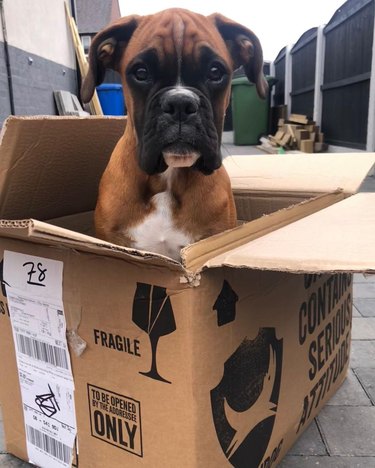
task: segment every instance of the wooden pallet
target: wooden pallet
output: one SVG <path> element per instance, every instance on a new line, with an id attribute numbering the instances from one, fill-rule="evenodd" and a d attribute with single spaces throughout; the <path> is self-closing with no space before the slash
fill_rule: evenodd
<path id="1" fill-rule="evenodd" d="M 272 146 L 276 147 L 281 147 L 288 150 L 293 150 L 297 149 L 301 151 L 309 153 L 320 152 L 327 150 L 328 145 L 324 144 L 324 135 L 314 121 L 309 120 L 307 116 L 299 114 L 291 114 L 288 120 L 280 118 L 278 122 L 278 129 L 275 135 L 269 135 L 269 141 Z"/>
<path id="2" fill-rule="evenodd" d="M 73 41 L 81 75 L 82 79 L 86 77 L 89 67 L 80 37 L 78 31 L 76 23 L 73 17 L 71 16 L 69 7 L 65 1 L 65 10 Z M 103 114 L 99 99 L 96 90 L 89 104 L 90 110 L 92 115 L 103 115 Z"/>

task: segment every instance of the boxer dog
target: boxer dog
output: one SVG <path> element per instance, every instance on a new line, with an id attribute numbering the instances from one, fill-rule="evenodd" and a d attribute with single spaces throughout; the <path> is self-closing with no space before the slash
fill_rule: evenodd
<path id="1" fill-rule="evenodd" d="M 217 13 L 207 17 L 182 9 L 169 9 L 154 15 L 124 17 L 100 32 L 93 39 L 89 53 L 89 68 L 81 90 L 83 102 L 89 102 L 97 85 L 103 81 L 106 68 L 114 69 L 121 75 L 128 115 L 125 131 L 115 148 L 100 183 L 98 200 L 95 212 L 95 229 L 98 237 L 117 244 L 159 253 L 178 260 L 183 246 L 236 226 L 236 212 L 229 178 L 222 164 L 220 148 L 224 117 L 230 98 L 232 71 L 242 65 L 249 80 L 255 84 L 258 93 L 263 99 L 267 91 L 267 83 L 263 75 L 263 61 L 261 45 L 253 32 Z"/>

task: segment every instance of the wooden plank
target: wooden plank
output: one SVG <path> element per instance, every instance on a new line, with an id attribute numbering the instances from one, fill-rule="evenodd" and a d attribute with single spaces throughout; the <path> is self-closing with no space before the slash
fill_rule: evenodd
<path id="1" fill-rule="evenodd" d="M 280 140 L 284 137 L 285 133 L 284 131 L 278 130 L 274 136 L 275 140 Z"/>
<path id="2" fill-rule="evenodd" d="M 300 130 L 304 130 L 304 126 L 296 124 L 292 124 L 288 123 L 287 126 L 289 133 L 295 138 L 297 138 L 297 131 Z"/>
<path id="3" fill-rule="evenodd" d="M 277 154 L 277 148 L 272 147 L 267 145 L 260 145 L 256 146 L 256 148 L 262 151 L 263 151 L 268 154 Z"/>
<path id="4" fill-rule="evenodd" d="M 306 140 L 301 140 L 301 144 L 300 149 L 302 152 L 309 153 L 313 153 L 314 151 L 314 144 L 313 140 L 308 139 Z"/>
<path id="5" fill-rule="evenodd" d="M 326 151 L 328 148 L 328 144 L 327 144 L 323 142 L 315 142 L 314 145 L 314 152 L 318 152 L 317 153 Z"/>
<path id="6" fill-rule="evenodd" d="M 310 132 L 314 132 L 315 130 L 315 125 L 313 124 L 309 124 L 304 126 L 305 130 L 309 131 Z"/>
<path id="7" fill-rule="evenodd" d="M 300 142 L 301 140 L 305 140 L 310 138 L 310 134 L 307 130 L 301 129 L 297 129 L 296 132 L 296 136 L 297 142 Z"/>
<path id="8" fill-rule="evenodd" d="M 281 140 L 281 146 L 284 147 L 288 145 L 292 137 L 293 136 L 288 133 L 286 133 Z"/>
<path id="9" fill-rule="evenodd" d="M 82 79 L 86 77 L 88 70 L 88 64 L 80 37 L 78 31 L 74 18 L 71 16 L 69 8 L 66 2 L 64 2 L 66 15 L 68 24 L 70 28 L 72 38 Z M 89 104 L 91 114 L 96 115 L 103 115 L 99 99 L 96 90 Z"/>
<path id="10" fill-rule="evenodd" d="M 304 124 L 308 124 L 309 122 L 309 120 L 306 115 L 298 114 L 291 114 L 289 118 L 288 117 L 288 121 L 295 123 Z"/>

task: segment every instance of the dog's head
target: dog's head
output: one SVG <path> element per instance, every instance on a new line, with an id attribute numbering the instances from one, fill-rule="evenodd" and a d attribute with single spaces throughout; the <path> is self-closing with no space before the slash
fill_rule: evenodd
<path id="1" fill-rule="evenodd" d="M 154 15 L 124 17 L 97 34 L 92 42 L 89 54 L 89 70 L 82 86 L 81 94 L 84 102 L 89 102 L 97 85 L 103 81 L 106 68 L 111 68 L 119 72 L 122 78 L 129 122 L 134 127 L 138 148 L 139 165 L 148 175 L 162 172 L 169 166 L 193 166 L 205 174 L 210 174 L 221 165 L 220 146 L 225 110 L 229 102 L 232 71 L 242 65 L 249 80 L 255 84 L 259 95 L 264 98 L 268 88 L 263 73 L 263 59 L 261 46 L 258 39 L 252 31 L 218 14 L 207 17 L 181 9 L 169 9 Z"/>

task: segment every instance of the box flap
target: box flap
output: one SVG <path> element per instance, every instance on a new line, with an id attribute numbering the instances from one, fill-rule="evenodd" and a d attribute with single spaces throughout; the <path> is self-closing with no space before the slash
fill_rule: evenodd
<path id="1" fill-rule="evenodd" d="M 302 153 L 296 154 L 250 156 L 232 156 L 225 158 L 224 164 L 230 176 L 233 190 L 238 191 L 243 190 L 277 192 L 327 193 L 340 188 L 347 194 L 352 194 L 356 192 L 367 174 L 375 163 L 375 153 L 363 153 L 306 154 Z"/>
<path id="2" fill-rule="evenodd" d="M 0 237 L 7 237 L 35 242 L 52 246 L 73 248 L 80 251 L 93 253 L 100 255 L 125 259 L 132 262 L 136 261 L 144 264 L 164 267 L 166 266 L 171 270 L 178 271 L 185 274 L 186 272 L 181 263 L 167 257 L 149 252 L 123 247 L 90 236 L 66 229 L 33 219 L 25 220 L 0 220 Z"/>
<path id="3" fill-rule="evenodd" d="M 318 211 L 339 201 L 344 199 L 344 195 L 341 190 L 335 192 L 318 196 L 314 198 L 307 200 L 253 220 L 237 227 L 202 240 L 186 247 L 181 252 L 183 265 L 189 270 L 195 270 L 200 268 L 209 259 L 218 255 L 236 248 L 262 236 Z"/>
<path id="4" fill-rule="evenodd" d="M 217 256 L 206 262 L 203 268 L 224 266 L 292 272 L 299 273 L 342 272 L 362 272 L 375 273 L 375 193 L 360 193 L 326 208 L 311 215 L 263 236 L 230 251 Z"/>
<path id="5" fill-rule="evenodd" d="M 13 219 L 33 218 L 44 220 L 73 214 L 94 209 L 97 197 L 99 181 L 115 145 L 124 131 L 126 118 L 90 117 L 69 117 L 33 116 L 31 117 L 10 117 L 5 121 L 0 140 L 0 218 Z"/>

